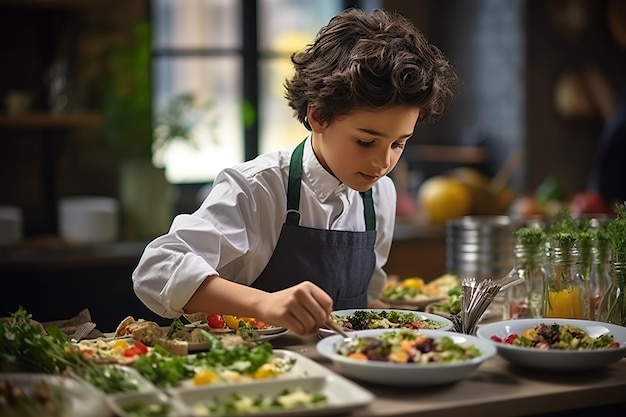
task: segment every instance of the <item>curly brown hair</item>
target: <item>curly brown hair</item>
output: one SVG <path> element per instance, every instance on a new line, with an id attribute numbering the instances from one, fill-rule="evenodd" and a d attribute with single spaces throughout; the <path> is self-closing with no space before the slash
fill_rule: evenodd
<path id="1" fill-rule="evenodd" d="M 452 65 L 440 50 L 429 42 L 420 30 L 404 16 L 377 8 L 369 13 L 352 7 L 333 17 L 326 26 L 322 27 L 311 44 L 290 56 L 296 70 L 293 77 L 285 81 L 286 97 L 295 117 L 306 126 L 307 105 L 312 105 L 321 121 L 330 123 L 340 116 L 346 115 L 356 110 L 382 109 L 402 105 L 420 107 L 418 122 L 433 122 L 439 119 L 448 103 L 452 102 L 459 78 Z"/>

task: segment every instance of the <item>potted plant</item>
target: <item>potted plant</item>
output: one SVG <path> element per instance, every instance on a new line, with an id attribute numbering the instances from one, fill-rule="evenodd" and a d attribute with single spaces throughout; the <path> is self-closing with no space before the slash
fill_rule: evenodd
<path id="1" fill-rule="evenodd" d="M 173 186 L 166 181 L 163 159 L 163 152 L 174 142 L 179 141 L 194 144 L 193 130 L 200 123 L 206 123 L 206 115 L 212 104 L 201 104 L 194 93 L 186 92 L 173 96 L 162 108 L 155 112 L 152 103 L 152 86 L 150 81 L 151 57 L 151 44 L 150 25 L 143 21 L 135 26 L 131 41 L 110 50 L 107 61 L 107 80 L 104 92 L 104 135 L 108 144 L 119 157 L 119 194 L 122 213 L 124 237 L 128 240 L 148 239 L 167 231 L 173 215 Z"/>
<path id="2" fill-rule="evenodd" d="M 163 168 L 155 167 L 152 161 L 153 149 L 153 131 L 152 100 L 150 74 L 151 62 L 150 27 L 147 22 L 140 22 L 134 26 L 133 36 L 122 45 L 117 45 L 109 49 L 106 61 L 107 66 L 103 94 L 103 110 L 104 116 L 103 135 L 107 144 L 117 156 L 119 161 L 118 188 L 122 221 L 122 235 L 125 240 L 144 240 L 149 239 L 166 231 L 171 221 L 173 206 L 173 190 L 166 180 Z"/>

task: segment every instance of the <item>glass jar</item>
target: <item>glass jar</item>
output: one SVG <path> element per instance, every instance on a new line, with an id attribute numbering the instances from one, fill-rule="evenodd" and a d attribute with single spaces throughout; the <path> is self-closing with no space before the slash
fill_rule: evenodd
<path id="1" fill-rule="evenodd" d="M 550 254 L 550 271 L 545 308 L 545 317 L 558 318 L 589 319 L 589 285 L 582 272 L 582 265 L 580 253 L 575 238 L 570 236 L 569 238 L 553 239 Z"/>
<path id="2" fill-rule="evenodd" d="M 599 233 L 595 240 L 592 252 L 592 259 L 589 271 L 589 275 L 590 311 L 590 318 L 598 321 L 600 317 L 599 312 L 600 302 L 612 284 L 612 278 L 610 274 L 610 269 L 612 265 L 610 258 L 610 247 L 608 239 Z"/>
<path id="3" fill-rule="evenodd" d="M 507 283 L 521 278 L 522 283 L 505 289 L 505 296 L 503 308 L 503 319 L 530 318 L 543 317 L 545 310 L 546 287 L 549 275 L 547 267 L 547 252 L 544 239 L 531 242 L 517 236 L 514 251 L 515 264 L 507 277 Z"/>
<path id="4" fill-rule="evenodd" d="M 626 296 L 624 293 L 626 289 L 626 260 L 612 262 L 610 270 L 611 284 L 602 298 L 598 310 L 598 319 L 603 322 L 626 326 Z"/>

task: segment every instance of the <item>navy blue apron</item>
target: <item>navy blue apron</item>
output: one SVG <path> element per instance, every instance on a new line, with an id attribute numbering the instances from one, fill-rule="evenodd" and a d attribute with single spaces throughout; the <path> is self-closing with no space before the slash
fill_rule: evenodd
<path id="1" fill-rule="evenodd" d="M 306 280 L 311 281 L 323 289 L 334 299 L 333 310 L 361 308 L 366 308 L 368 303 L 367 291 L 376 263 L 374 248 L 376 237 L 376 222 L 371 189 L 361 194 L 363 200 L 366 231 L 359 232 L 327 230 L 299 226 L 300 215 L 299 211 L 302 170 L 302 159 L 305 140 L 296 147 L 291 157 L 287 197 L 287 213 L 286 220 L 282 227 L 278 242 L 271 258 L 260 276 L 253 282 L 252 286 L 269 292 L 275 292 L 295 285 Z"/>

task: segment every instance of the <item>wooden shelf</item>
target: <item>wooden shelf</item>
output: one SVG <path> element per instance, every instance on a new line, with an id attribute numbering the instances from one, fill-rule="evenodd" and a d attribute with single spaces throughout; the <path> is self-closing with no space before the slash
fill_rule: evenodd
<path id="1" fill-rule="evenodd" d="M 476 164 L 485 162 L 487 159 L 487 151 L 482 147 L 477 146 L 427 145 L 412 145 L 408 148 L 410 158 L 417 161 L 440 162 L 448 162 L 464 164 Z"/>
<path id="2" fill-rule="evenodd" d="M 100 0 L 0 0 L 0 7 L 11 7 L 39 9 L 46 9 L 59 8 L 68 9 L 72 8 L 77 9 L 84 9 L 92 6 Z"/>
<path id="3" fill-rule="evenodd" d="M 81 113 L 69 113 L 55 114 L 40 112 L 42 113 L 33 113 L 14 115 L 10 115 L 6 114 L 0 115 L 0 128 L 33 129 L 47 129 L 86 128 L 92 128 L 100 126 L 102 122 L 102 114 L 93 112 Z"/>

